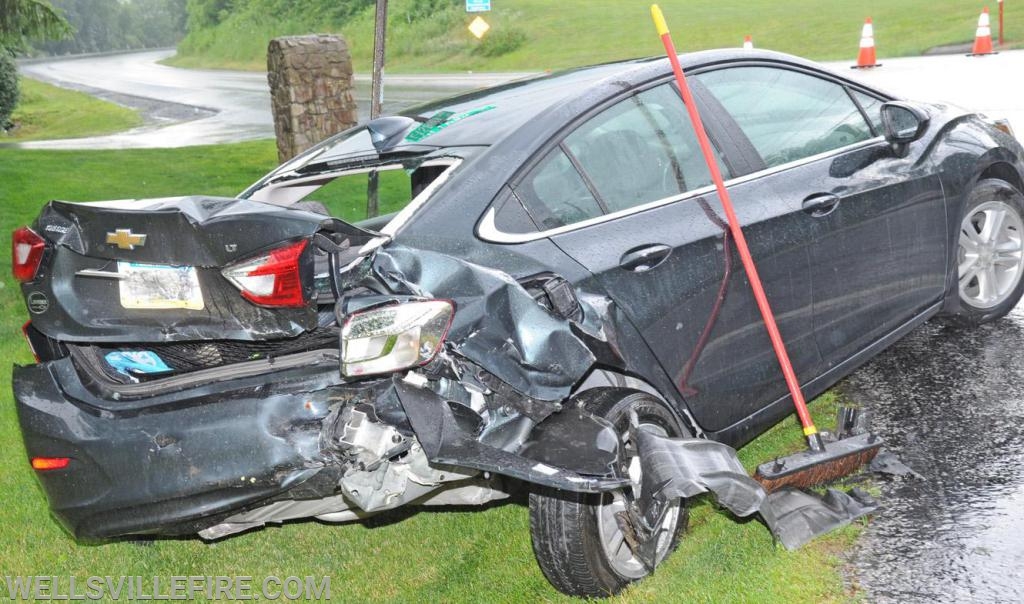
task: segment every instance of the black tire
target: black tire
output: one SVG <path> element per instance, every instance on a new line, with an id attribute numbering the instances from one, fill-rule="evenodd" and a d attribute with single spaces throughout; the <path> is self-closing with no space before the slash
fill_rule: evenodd
<path id="1" fill-rule="evenodd" d="M 1024 279 L 1018 274 L 1016 284 L 1002 295 L 987 303 L 973 294 L 980 291 L 980 283 L 976 277 L 967 284 L 967 292 L 960 282 L 964 275 L 960 274 L 959 266 L 965 263 L 967 250 L 962 242 L 972 224 L 979 231 L 983 226 L 980 220 L 984 220 L 982 208 L 995 204 L 1015 214 L 1016 225 L 1024 225 L 1024 195 L 1007 182 L 997 179 L 986 179 L 978 182 L 969 194 L 961 216 L 961 228 L 958 232 L 958 250 L 954 260 L 957 272 L 952 285 L 954 294 L 959 297 L 959 309 L 954 313 L 943 317 L 947 322 L 959 326 L 976 326 L 998 320 L 1015 307 L 1024 293 Z M 1016 233 L 1017 240 L 1024 241 L 1024 229 L 1009 224 L 1003 228 L 1007 234 Z M 1017 271 L 1024 274 L 1024 266 L 1020 266 Z M 1020 263 L 1024 265 L 1024 253 Z"/>
<path id="2" fill-rule="evenodd" d="M 530 521 L 533 549 L 541 570 L 555 588 L 568 595 L 584 597 L 606 597 L 617 593 L 630 583 L 646 576 L 649 572 L 641 566 L 637 572 L 620 572 L 609 558 L 602 540 L 599 526 L 602 503 L 608 504 L 613 495 L 589 495 L 542 488 L 536 488 L 529 497 Z M 658 426 L 669 436 L 678 437 L 686 434 L 672 412 L 658 399 L 646 393 L 621 389 L 597 389 L 582 393 L 580 397 L 589 411 L 612 422 L 620 433 L 625 433 L 629 423 L 629 410 L 636 410 L 641 425 Z M 668 544 L 659 556 L 659 562 L 675 549 L 688 521 L 688 510 L 682 501 L 667 519 L 674 515 L 675 529 L 662 537 Z"/>

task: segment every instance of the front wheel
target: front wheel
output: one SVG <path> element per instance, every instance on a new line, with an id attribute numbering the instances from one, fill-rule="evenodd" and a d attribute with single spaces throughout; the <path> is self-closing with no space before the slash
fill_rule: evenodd
<path id="1" fill-rule="evenodd" d="M 979 182 L 972 191 L 966 203 L 960 225 L 957 255 L 957 289 L 961 308 L 951 319 L 957 323 L 973 326 L 997 320 L 1014 308 L 1024 292 L 1024 195 L 1003 180 L 987 179 Z"/>
<path id="2" fill-rule="evenodd" d="M 646 393 L 615 389 L 604 389 L 583 392 L 587 411 L 611 421 L 623 442 L 624 458 L 623 468 L 635 484 L 631 493 L 619 491 L 597 495 L 592 495 L 545 489 L 534 490 L 529 499 L 531 532 L 534 552 L 541 570 L 556 589 L 569 595 L 588 597 L 605 597 L 619 592 L 627 585 L 648 575 L 651 569 L 632 551 L 637 546 L 635 534 L 623 522 L 640 491 L 641 473 L 635 446 L 629 439 L 630 412 L 635 410 L 641 427 L 662 436 L 679 437 L 684 434 L 678 422 L 662 401 Z M 676 546 L 688 520 L 688 511 L 683 502 L 677 500 L 666 509 L 662 521 L 649 539 L 654 542 L 655 562 L 661 562 Z"/>

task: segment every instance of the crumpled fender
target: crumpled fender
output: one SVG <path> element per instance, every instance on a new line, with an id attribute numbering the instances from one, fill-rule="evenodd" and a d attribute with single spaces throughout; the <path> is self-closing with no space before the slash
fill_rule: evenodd
<path id="1" fill-rule="evenodd" d="M 372 260 L 372 270 L 375 276 L 395 294 L 450 299 L 456 303 L 456 312 L 447 340 L 451 351 L 484 368 L 525 396 L 542 401 L 560 401 L 569 396 L 573 387 L 593 365 L 595 357 L 589 348 L 573 331 L 571 322 L 555 316 L 539 304 L 520 284 L 507 274 L 437 252 L 416 250 L 397 244 L 390 244 L 378 250 Z"/>
<path id="2" fill-rule="evenodd" d="M 460 428 L 448 403 L 431 390 L 413 385 L 396 376 L 393 381 L 395 390 L 424 452 L 432 463 L 491 472 L 566 491 L 597 493 L 621 488 L 629 484 L 629 478 L 616 475 L 618 450 L 610 451 L 607 437 L 600 424 L 594 426 L 589 414 L 570 415 L 572 410 L 563 411 L 567 416 L 566 421 L 589 429 L 593 444 L 579 440 L 583 448 L 577 455 L 555 466 L 540 460 L 487 445 Z M 583 459 L 583 453 L 594 450 L 599 458 L 604 457 L 604 463 Z M 534 453 L 542 454 L 546 446 L 553 445 L 542 437 L 543 442 L 533 446 Z M 563 432 L 557 429 L 556 435 Z"/>

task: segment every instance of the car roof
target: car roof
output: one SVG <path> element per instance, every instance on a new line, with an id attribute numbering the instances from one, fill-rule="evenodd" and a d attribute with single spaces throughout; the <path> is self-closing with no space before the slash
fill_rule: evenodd
<path id="1" fill-rule="evenodd" d="M 446 128 L 429 139 L 429 144 L 439 146 L 490 145 L 547 109 L 604 80 L 632 70 L 636 66 L 651 62 L 658 59 L 637 59 L 572 69 L 524 78 L 503 84 L 433 101 L 403 110 L 402 114 L 422 122 L 443 111 L 459 115 L 476 110 L 486 109 L 486 119 L 471 120 L 467 119 L 456 128 Z"/>
<path id="2" fill-rule="evenodd" d="M 555 127 L 572 119 L 573 115 L 561 115 L 560 109 L 577 108 L 591 100 L 597 104 L 630 88 L 668 75 L 671 70 L 667 57 L 649 57 L 608 63 L 535 76 L 418 105 L 401 112 L 407 122 L 402 131 L 380 149 L 371 144 L 374 122 L 364 124 L 330 138 L 284 165 L 267 177 L 294 172 L 310 173 L 345 164 L 355 158 L 366 159 L 379 153 L 420 155 L 441 149 L 493 146 L 506 139 L 516 140 L 521 129 L 539 120 Z M 719 49 L 680 54 L 680 62 L 686 71 L 739 61 L 761 61 L 827 72 L 821 65 L 791 55 L 763 50 Z M 393 121 L 385 127 L 396 127 Z"/>
<path id="3" fill-rule="evenodd" d="M 446 128 L 421 141 L 435 146 L 459 146 L 483 144 L 493 144 L 531 120 L 562 103 L 581 96 L 603 97 L 608 92 L 622 91 L 650 79 L 670 74 L 669 58 L 656 56 L 611 62 L 539 76 L 532 77 L 415 106 L 400 114 L 423 122 L 442 112 L 450 112 L 457 117 L 475 111 L 486 115 L 487 119 L 465 119 L 456 127 Z M 692 69 L 712 63 L 743 58 L 783 59 L 807 67 L 821 68 L 808 61 L 778 52 L 723 49 L 688 53 L 680 56 L 683 69 Z"/>
<path id="4" fill-rule="evenodd" d="M 404 131 L 385 149 L 390 154 L 406 153 L 421 154 L 441 148 L 489 146 L 502 139 L 548 109 L 608 78 L 629 70 L 635 65 L 652 62 L 657 59 L 634 59 L 531 76 L 503 84 L 431 101 L 403 110 L 399 115 L 408 118 Z M 377 155 L 381 150 L 371 145 L 376 119 L 345 131 L 324 141 L 275 171 L 311 172 L 319 170 L 319 166 L 331 166 L 351 159 Z M 385 128 L 404 128 L 388 115 L 378 121 Z"/>
<path id="5" fill-rule="evenodd" d="M 532 77 L 432 102 L 407 109 L 401 114 L 423 122 L 442 112 L 451 112 L 455 117 L 477 112 L 459 121 L 457 126 L 442 129 L 419 141 L 425 144 L 441 147 L 492 145 L 547 110 L 578 97 L 601 98 L 670 73 L 670 63 L 666 57 L 651 57 L 609 63 Z M 826 70 L 820 65 L 791 55 L 765 50 L 721 49 L 680 54 L 680 62 L 685 70 L 740 60 L 762 60 L 822 71 Z M 469 119 L 478 115 L 486 114 L 487 119 Z"/>

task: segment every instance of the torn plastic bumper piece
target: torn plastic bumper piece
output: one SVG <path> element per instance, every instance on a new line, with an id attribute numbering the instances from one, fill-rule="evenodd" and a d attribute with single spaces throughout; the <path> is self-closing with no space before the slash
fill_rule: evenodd
<path id="1" fill-rule="evenodd" d="M 810 492 L 789 488 L 771 492 L 759 512 L 772 532 L 787 549 L 796 549 L 817 537 L 847 525 L 853 520 L 878 511 L 878 503 L 863 490 L 855 488 L 846 493 L 829 487 L 823 497 Z"/>
<path id="2" fill-rule="evenodd" d="M 554 466 L 571 468 L 579 473 L 590 475 L 612 475 L 621 459 L 619 437 L 611 422 L 591 414 L 576 405 L 550 416 L 534 428 L 520 452 L 525 457 Z"/>
<path id="3" fill-rule="evenodd" d="M 876 510 L 878 505 L 863 492 L 855 491 L 847 494 L 831 489 L 825 497 L 789 488 L 780 489 L 769 495 L 760 484 L 748 475 L 731 447 L 717 442 L 700 439 L 677 439 L 661 437 L 640 428 L 637 432 L 637 444 L 643 472 L 643 491 L 665 501 L 677 498 L 686 498 L 709 492 L 717 499 L 718 503 L 740 518 L 759 513 L 774 536 L 788 549 L 796 549 L 818 536 L 845 525 Z"/>
<path id="4" fill-rule="evenodd" d="M 876 473 L 902 477 L 903 476 L 911 476 L 916 479 L 920 480 L 924 480 L 924 476 L 902 462 L 896 455 L 889 451 L 885 450 L 881 450 L 870 463 L 868 468 L 871 472 Z"/>
<path id="5" fill-rule="evenodd" d="M 447 402 L 433 391 L 410 384 L 396 377 L 394 384 L 399 399 L 429 461 L 433 463 L 496 473 L 540 485 L 573 492 L 597 493 L 622 488 L 631 483 L 629 478 L 615 475 L 614 470 L 617 464 L 610 464 L 609 472 L 602 475 L 586 475 L 572 468 L 558 467 L 482 443 L 461 428 Z M 589 451 L 599 451 L 605 440 L 599 431 L 594 433 L 597 441 Z M 592 469 L 593 463 L 586 467 Z"/>

